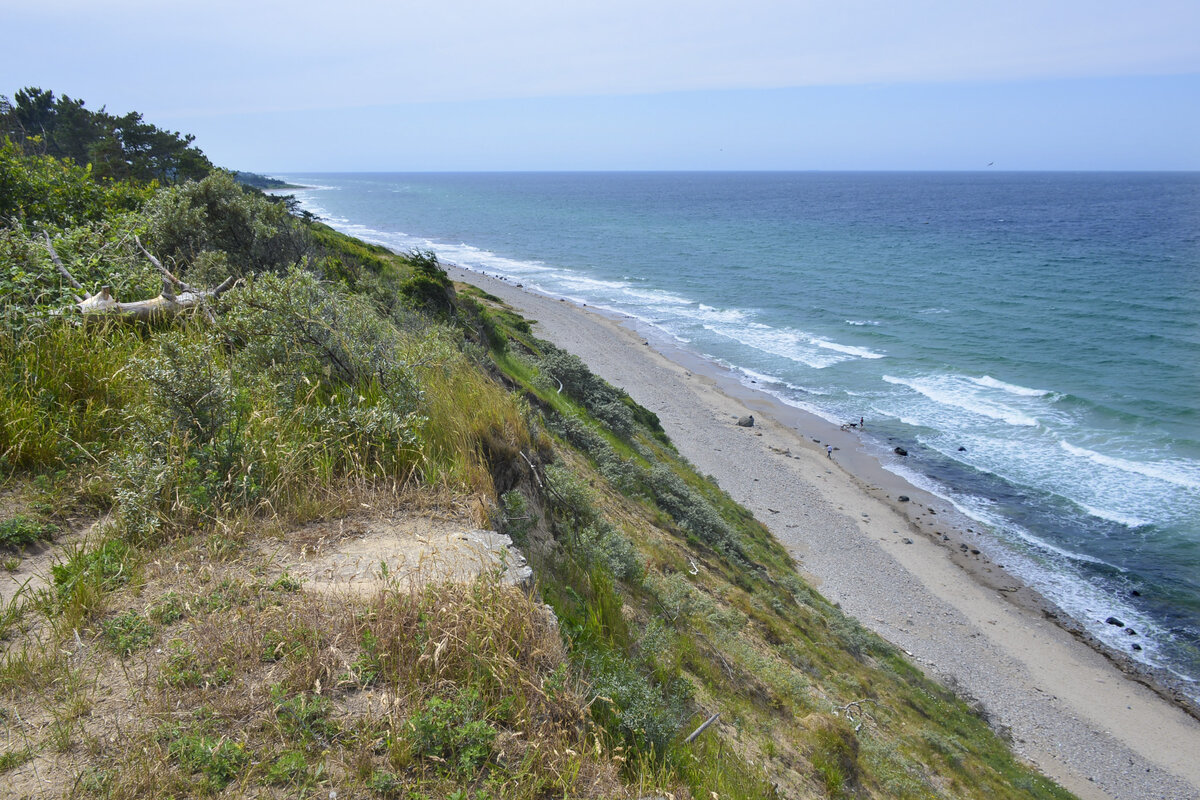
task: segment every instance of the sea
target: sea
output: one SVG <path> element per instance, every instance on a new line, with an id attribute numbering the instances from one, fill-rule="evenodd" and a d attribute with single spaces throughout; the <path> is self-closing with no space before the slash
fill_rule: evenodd
<path id="1" fill-rule="evenodd" d="M 441 260 L 521 283 L 525 287 L 634 318 L 673 342 L 731 370 L 748 386 L 836 423 L 865 419 L 863 441 L 885 468 L 952 503 L 980 526 L 983 551 L 1049 599 L 1104 645 L 1166 676 L 1187 696 L 1200 703 L 1200 173 L 987 173 L 746 172 L 286 174 L 301 205 L 337 229 L 399 251 L 434 251 Z"/>

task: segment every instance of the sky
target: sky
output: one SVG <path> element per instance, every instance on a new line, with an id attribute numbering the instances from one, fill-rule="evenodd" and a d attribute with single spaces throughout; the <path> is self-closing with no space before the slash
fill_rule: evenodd
<path id="1" fill-rule="evenodd" d="M 37 85 L 119 114 L 137 110 L 159 127 L 196 135 L 196 144 L 219 166 L 273 174 L 320 171 L 554 170 L 1200 170 L 1200 3 L 1195 0 L 669 0 L 344 0 L 340 2 L 228 0 L 0 0 L 0 95 Z"/>

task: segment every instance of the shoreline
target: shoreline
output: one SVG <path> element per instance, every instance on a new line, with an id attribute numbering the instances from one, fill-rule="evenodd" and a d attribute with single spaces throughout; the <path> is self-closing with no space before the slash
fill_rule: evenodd
<path id="1" fill-rule="evenodd" d="M 849 431 L 811 412 L 786 403 L 765 392 L 745 385 L 731 369 L 685 349 L 652 326 L 634 318 L 588 307 L 588 311 L 639 334 L 664 357 L 712 380 L 718 391 L 742 403 L 749 410 L 774 420 L 823 447 L 826 442 L 834 445 L 835 460 L 859 489 L 888 504 L 896 513 L 906 517 L 912 529 L 945 550 L 948 558 L 981 586 L 1005 594 L 1009 601 L 1031 614 L 1047 618 L 1110 661 L 1117 669 L 1200 721 L 1200 705 L 1179 688 L 1182 680 L 1165 669 L 1145 664 L 1097 639 L 1087 628 L 1051 600 L 980 549 L 980 530 L 988 525 L 963 513 L 949 500 L 911 483 L 904 476 L 887 469 L 854 429 Z"/>
<path id="2" fill-rule="evenodd" d="M 446 265 L 451 277 L 498 296 L 536 324 L 537 334 L 577 354 L 595 371 L 656 413 L 682 454 L 754 513 L 789 550 L 803 576 L 833 603 L 900 648 L 921 667 L 980 706 L 995 728 L 1011 734 L 1013 749 L 1074 793 L 1086 798 L 1200 797 L 1200 767 L 1193 754 L 1200 751 L 1200 727 L 1194 707 L 1131 659 L 1117 659 L 1051 603 L 981 553 L 973 533 L 981 524 L 961 514 L 947 501 L 912 486 L 869 454 L 859 435 L 743 384 L 732 371 L 689 351 L 640 321 L 548 296 L 486 273 Z M 738 428 L 733 421 L 749 412 L 757 419 L 753 428 Z M 826 458 L 825 444 L 835 446 L 834 458 Z"/>

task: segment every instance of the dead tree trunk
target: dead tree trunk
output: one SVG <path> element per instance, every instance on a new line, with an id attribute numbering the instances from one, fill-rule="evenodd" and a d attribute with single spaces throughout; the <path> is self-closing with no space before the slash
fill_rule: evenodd
<path id="1" fill-rule="evenodd" d="M 165 268 L 160 261 L 148 252 L 135 235 L 134 239 L 143 253 L 162 275 L 162 290 L 159 296 L 147 300 L 124 303 L 113 297 L 108 286 L 102 286 L 99 292 L 88 294 L 82 285 L 67 270 L 53 247 L 49 234 L 43 231 L 47 248 L 58 271 L 73 288 L 83 296 L 75 295 L 76 304 L 72 307 L 83 315 L 103 314 L 134 322 L 146 322 L 166 319 L 198 306 L 205 300 L 219 295 L 233 287 L 236 281 L 232 276 L 213 289 L 200 289 L 187 285 Z"/>

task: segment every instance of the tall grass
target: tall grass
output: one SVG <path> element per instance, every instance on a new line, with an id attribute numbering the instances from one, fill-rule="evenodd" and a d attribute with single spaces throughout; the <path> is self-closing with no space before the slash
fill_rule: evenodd
<path id="1" fill-rule="evenodd" d="M 66 318 L 49 320 L 20 331 L 0 326 L 0 470 L 46 471 L 84 462 L 99 463 L 117 446 L 125 430 L 124 409 L 138 393 L 124 368 L 132 355 L 145 346 L 140 334 L 126 326 L 99 323 L 84 325 Z"/>

